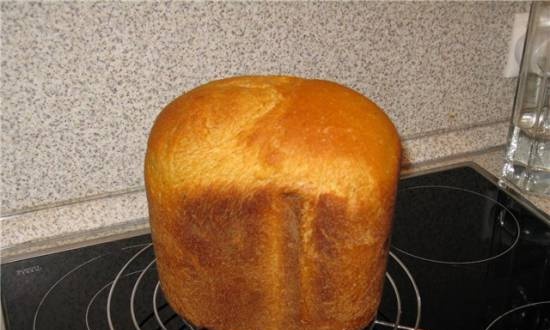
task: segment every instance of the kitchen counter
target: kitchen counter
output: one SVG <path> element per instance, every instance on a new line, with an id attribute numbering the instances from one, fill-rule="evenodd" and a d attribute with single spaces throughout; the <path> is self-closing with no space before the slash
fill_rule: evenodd
<path id="1" fill-rule="evenodd" d="M 144 189 L 136 189 L 113 195 L 98 196 L 92 199 L 72 202 L 12 215 L 1 219 L 1 241 L 0 246 L 1 256 L 4 260 L 16 258 L 20 254 L 35 253 L 78 245 L 88 241 L 100 242 L 112 239 L 116 236 L 127 235 L 133 232 L 144 232 L 148 230 L 147 203 Z M 488 149 L 483 152 L 458 156 L 447 156 L 441 153 L 438 160 L 422 161 L 422 150 L 416 149 L 409 145 L 409 150 L 416 150 L 414 155 L 405 155 L 404 164 L 402 175 L 409 175 L 418 172 L 465 162 L 473 162 L 479 165 L 490 173 L 498 177 L 501 170 L 504 150 L 502 147 Z M 524 195 L 532 204 L 545 213 L 550 214 L 550 198 L 539 197 L 532 195 Z M 414 163 L 409 162 L 412 157 L 416 160 L 421 160 Z"/>

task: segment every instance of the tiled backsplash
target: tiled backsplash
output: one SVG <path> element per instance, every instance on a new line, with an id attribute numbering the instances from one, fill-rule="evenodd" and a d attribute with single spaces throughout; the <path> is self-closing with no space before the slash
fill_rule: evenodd
<path id="1" fill-rule="evenodd" d="M 142 185 L 142 165 L 148 133 L 156 115 L 170 100 L 194 86 L 212 79 L 241 74 L 288 74 L 333 80 L 353 87 L 371 98 L 388 112 L 405 139 L 506 121 L 511 112 L 516 80 L 503 78 L 502 74 L 514 13 L 528 11 L 528 3 L 423 3 L 329 2 L 173 2 L 169 3 L 129 2 L 46 2 L 42 3 L 2 2 L 1 7 L 1 148 L 2 160 L 1 183 L 1 209 L 4 214 L 20 209 L 125 189 Z"/>

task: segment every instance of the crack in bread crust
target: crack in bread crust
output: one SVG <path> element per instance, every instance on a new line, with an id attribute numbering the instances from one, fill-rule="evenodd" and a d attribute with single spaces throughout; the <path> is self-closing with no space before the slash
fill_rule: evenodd
<path id="1" fill-rule="evenodd" d="M 329 194 L 314 196 L 286 188 L 266 186 L 251 192 L 210 187 L 187 192 L 184 198 L 174 200 L 174 207 L 179 209 L 176 217 L 165 215 L 162 222 L 153 222 L 153 237 L 162 287 L 172 307 L 196 325 L 214 329 L 312 329 L 337 324 L 343 329 L 355 329 L 349 326 L 361 321 L 370 321 L 376 310 L 380 297 L 388 247 L 386 243 L 389 234 L 392 205 L 388 205 L 384 221 L 372 219 L 368 210 L 351 211 L 345 198 Z M 304 233 L 309 231 L 313 234 L 308 239 Z M 368 235 L 368 240 L 360 239 Z"/>

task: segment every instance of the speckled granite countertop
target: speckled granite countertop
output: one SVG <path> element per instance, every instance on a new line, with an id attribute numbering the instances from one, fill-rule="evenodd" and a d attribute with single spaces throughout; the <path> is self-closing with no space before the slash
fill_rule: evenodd
<path id="1" fill-rule="evenodd" d="M 145 193 L 143 189 L 137 189 L 125 193 L 97 198 L 14 215 L 1 219 L 1 257 L 5 260 L 11 259 L 23 254 L 68 247 L 90 241 L 101 241 L 110 240 L 118 236 L 134 233 L 144 232 L 148 231 L 147 204 Z M 402 174 L 406 175 L 418 172 L 465 162 L 474 162 L 498 178 L 501 169 L 504 150 L 501 146 L 473 154 L 448 157 L 444 153 L 440 159 L 416 163 L 412 165 L 408 162 L 406 156 Z M 531 195 L 524 195 L 528 200 L 543 212 L 550 214 L 550 199 Z M 413 148 L 415 159 L 420 159 L 423 151 Z M 449 138 L 444 142 L 449 144 Z"/>
<path id="2" fill-rule="evenodd" d="M 496 136 L 495 124 L 509 122 L 517 80 L 502 76 L 514 14 L 529 11 L 529 2 L 397 2 L 375 1 L 133 1 L 129 2 L 109 1 L 1 1 L 0 78 L 2 100 L 0 104 L 2 169 L 0 173 L 0 214 L 5 214 L 124 189 L 143 186 L 143 158 L 150 129 L 159 111 L 180 94 L 208 81 L 239 75 L 261 74 L 290 75 L 335 81 L 366 95 L 387 112 L 403 138 L 419 148 L 408 157 L 432 158 L 430 144 L 420 141 L 429 134 L 434 145 L 457 147 L 456 153 L 464 153 L 469 140 L 457 138 L 465 128 L 477 133 L 467 137 L 490 143 Z M 443 145 L 444 138 L 452 138 L 452 143 Z M 487 135 L 490 140 L 481 140 L 480 134 Z"/>

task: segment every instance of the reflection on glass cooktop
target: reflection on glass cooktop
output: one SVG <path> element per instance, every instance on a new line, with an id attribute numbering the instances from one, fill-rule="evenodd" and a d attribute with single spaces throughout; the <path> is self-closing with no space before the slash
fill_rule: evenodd
<path id="1" fill-rule="evenodd" d="M 402 179 L 398 195 L 391 249 L 383 297 L 376 320 L 369 328 L 378 330 L 389 329 L 460 330 L 467 329 L 550 330 L 550 221 L 546 215 L 532 209 L 495 185 L 486 173 L 472 166 L 462 166 Z M 2 300 L 7 330 L 85 329 L 195 329 L 174 313 L 164 299 L 158 281 L 150 235 L 133 237 L 3 264 L 1 278 Z"/>

